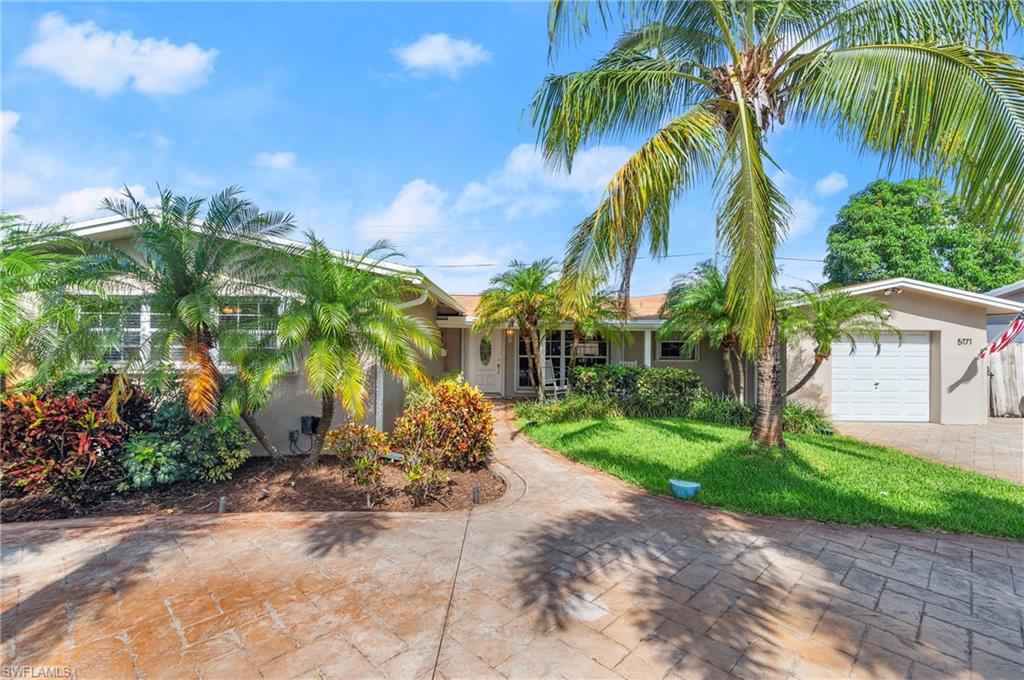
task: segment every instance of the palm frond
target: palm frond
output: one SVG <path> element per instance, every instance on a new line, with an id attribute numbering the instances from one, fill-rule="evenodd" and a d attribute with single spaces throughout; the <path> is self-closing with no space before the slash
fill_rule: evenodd
<path id="1" fill-rule="evenodd" d="M 1008 55 L 956 45 L 896 44 L 858 47 L 828 52 L 796 72 L 792 78 L 793 106 L 801 118 L 836 130 L 841 138 L 859 143 L 862 150 L 880 154 L 888 163 L 952 176 L 967 210 L 996 223 L 1022 223 L 1024 200 L 1024 71 L 1019 60 Z"/>
<path id="2" fill-rule="evenodd" d="M 720 183 L 718 232 L 730 259 L 727 281 L 727 310 L 736 325 L 741 348 L 752 355 L 761 347 L 770 327 L 774 312 L 774 288 L 776 269 L 774 254 L 777 242 L 784 236 L 790 211 L 784 197 L 767 175 L 763 163 L 762 140 L 751 111 L 746 105 L 737 106 L 737 118 L 728 140 L 729 156 Z"/>

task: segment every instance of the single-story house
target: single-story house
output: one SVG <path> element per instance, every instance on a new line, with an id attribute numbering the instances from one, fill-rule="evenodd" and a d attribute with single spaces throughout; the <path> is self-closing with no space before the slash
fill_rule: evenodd
<path id="1" fill-rule="evenodd" d="M 876 354 L 868 342 L 852 353 L 848 344 L 839 343 L 815 377 L 794 396 L 795 400 L 817 407 L 836 420 L 928 421 L 942 424 L 984 423 L 987 417 L 988 385 L 977 355 L 987 340 L 986 324 L 990 314 L 1017 314 L 1024 306 L 1023 302 L 906 279 L 892 279 L 846 288 L 853 295 L 872 295 L 883 299 L 892 307 L 892 323 L 903 332 L 902 342 L 895 336 L 883 338 L 882 351 Z M 427 373 L 433 377 L 460 370 L 468 381 L 490 395 L 505 397 L 525 396 L 531 392 L 525 347 L 514 330 L 498 329 L 485 336 L 472 332 L 479 295 L 449 295 L 420 270 L 390 263 L 387 267 L 421 285 L 423 294 L 405 303 L 410 312 L 434 321 L 440 329 L 442 348 L 438 356 L 426 362 Z M 695 371 L 713 392 L 724 392 L 722 353 L 705 345 L 690 350 L 681 343 L 658 335 L 662 320 L 657 316 L 665 295 L 633 296 L 632 312 L 625 326 L 631 340 L 620 347 L 599 338 L 585 342 L 579 364 L 628 364 L 686 368 Z M 288 450 L 288 430 L 298 429 L 301 416 L 319 414 L 319 400 L 308 392 L 303 376 L 296 370 L 282 378 L 269 405 L 258 416 L 264 428 L 282 450 Z M 372 366 L 371 393 L 365 420 L 382 429 L 389 429 L 402 408 L 404 393 L 402 385 Z M 121 218 L 103 218 L 72 225 L 77 234 L 127 246 L 132 225 Z M 544 344 L 545 366 L 550 366 L 558 380 L 564 380 L 563 370 L 570 350 L 571 334 L 568 324 L 547 334 Z M 806 343 L 788 348 L 785 368 L 788 381 L 796 382 L 806 370 L 813 347 Z M 124 345 L 139 347 L 150 330 L 148 311 L 140 306 L 136 326 L 124 329 Z M 223 309 L 225 315 L 277 313 L 272 299 Z M 754 399 L 754 371 L 748 366 L 746 385 L 748 402 Z"/>

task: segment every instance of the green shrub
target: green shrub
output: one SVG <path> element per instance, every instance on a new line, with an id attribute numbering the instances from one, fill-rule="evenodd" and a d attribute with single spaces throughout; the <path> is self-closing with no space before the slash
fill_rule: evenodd
<path id="1" fill-rule="evenodd" d="M 127 479 L 119 485 L 118 489 L 123 491 L 129 488 L 146 489 L 156 485 L 165 485 L 181 480 L 185 475 L 185 468 L 182 442 L 172 441 L 159 434 L 146 433 L 133 436 L 126 444 L 122 463 Z"/>
<path id="2" fill-rule="evenodd" d="M 392 447 L 407 456 L 430 455 L 436 458 L 439 467 L 459 470 L 476 469 L 486 465 L 493 447 L 493 433 L 494 419 L 490 403 L 478 389 L 464 382 L 445 381 L 432 383 L 425 387 L 430 393 L 429 405 L 407 407 L 395 422 L 391 435 Z"/>
<path id="3" fill-rule="evenodd" d="M 661 368 L 615 365 L 599 365 L 587 367 L 576 367 L 573 379 L 573 392 L 578 395 L 609 400 L 617 404 L 623 413 L 630 417 L 686 417 L 691 405 L 702 393 L 702 380 L 691 369 Z"/>
<path id="4" fill-rule="evenodd" d="M 189 413 L 184 397 L 180 395 L 165 401 L 159 405 L 153 419 L 153 433 L 168 441 L 179 441 L 182 445 L 182 464 L 185 469 L 181 479 L 214 482 L 224 481 L 231 478 L 232 472 L 243 464 L 251 454 L 248 445 L 254 441 L 252 436 L 238 424 L 236 419 L 226 413 L 219 413 L 204 419 L 194 420 Z"/>
<path id="5" fill-rule="evenodd" d="M 787 402 L 783 409 L 783 430 L 787 432 L 805 434 L 824 434 L 829 435 L 834 433 L 833 427 L 825 415 L 819 410 L 793 402 Z"/>
<path id="6" fill-rule="evenodd" d="M 739 426 L 749 426 L 753 423 L 754 412 L 751 407 L 737 400 L 705 391 L 702 395 L 693 402 L 689 415 L 691 419 L 703 422 Z"/>
<path id="7" fill-rule="evenodd" d="M 569 394 L 563 399 L 544 402 L 526 401 L 521 402 L 516 405 L 517 416 L 524 419 L 538 423 L 554 423 L 571 422 L 589 419 L 598 419 L 623 417 L 622 411 L 612 399 L 574 394 Z"/>

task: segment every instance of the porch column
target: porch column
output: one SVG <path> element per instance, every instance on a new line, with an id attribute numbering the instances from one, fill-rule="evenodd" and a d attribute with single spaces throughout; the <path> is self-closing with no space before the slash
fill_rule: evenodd
<path id="1" fill-rule="evenodd" d="M 545 339 L 545 335 L 542 333 L 538 333 L 540 344 L 538 362 L 538 371 L 540 383 L 539 390 L 543 390 L 545 383 L 545 358 L 546 354 Z"/>
<path id="2" fill-rule="evenodd" d="M 653 331 L 645 330 L 643 333 L 644 343 L 643 366 L 652 366 L 653 348 L 652 335 Z"/>

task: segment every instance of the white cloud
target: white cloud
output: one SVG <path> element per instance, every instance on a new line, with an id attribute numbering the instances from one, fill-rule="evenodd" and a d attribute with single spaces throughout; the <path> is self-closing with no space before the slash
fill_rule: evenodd
<path id="1" fill-rule="evenodd" d="M 480 44 L 461 39 L 455 39 L 445 33 L 423 34 L 416 42 L 394 49 L 393 54 L 406 71 L 422 75 L 434 73 L 457 79 L 462 70 L 490 60 L 492 55 Z"/>
<path id="2" fill-rule="evenodd" d="M 361 235 L 372 238 L 389 238 L 400 236 L 397 241 L 405 241 L 408 233 L 448 224 L 450 220 L 445 209 L 447 194 L 435 185 L 423 179 L 415 179 L 404 185 L 390 204 L 385 208 L 360 220 L 356 225 L 356 229 Z"/>
<path id="3" fill-rule="evenodd" d="M 822 196 L 828 196 L 836 193 L 848 187 L 848 181 L 845 175 L 833 171 L 815 183 L 815 191 Z"/>
<path id="4" fill-rule="evenodd" d="M 804 198 L 797 197 L 791 201 L 791 205 L 793 213 L 789 225 L 789 236 L 794 237 L 813 230 L 817 226 L 824 209 L 819 205 Z"/>
<path id="5" fill-rule="evenodd" d="M 472 182 L 466 186 L 453 210 L 457 215 L 501 207 L 508 218 L 527 216 L 535 217 L 551 211 L 561 203 L 563 194 L 575 194 L 590 202 L 596 199 L 613 175 L 630 156 L 630 150 L 620 146 L 599 146 L 584 151 L 576 156 L 572 173 L 554 171 L 547 167 L 541 154 L 532 144 L 522 144 L 513 148 L 502 167 L 482 182 Z"/>
<path id="6" fill-rule="evenodd" d="M 257 154 L 253 160 L 254 164 L 263 167 L 274 170 L 288 170 L 293 168 L 297 157 L 295 153 L 286 151 L 280 151 L 276 152 L 262 152 Z"/>
<path id="7" fill-rule="evenodd" d="M 122 188 L 107 186 L 97 186 L 84 188 L 62 194 L 49 204 L 30 206 L 14 211 L 32 222 L 56 222 L 65 219 L 69 221 L 79 221 L 93 217 L 103 212 L 100 206 L 104 198 L 120 196 Z M 149 201 L 145 188 L 139 185 L 130 185 L 130 189 L 136 197 L 143 202 Z"/>
<path id="8" fill-rule="evenodd" d="M 147 95 L 179 94 L 205 84 L 212 70 L 217 49 L 204 50 L 194 43 L 176 45 L 167 40 L 148 37 L 137 40 L 130 31 L 115 32 L 104 30 L 91 21 L 71 25 L 60 13 L 48 13 L 36 25 L 36 39 L 21 56 L 24 63 L 53 73 L 73 86 L 103 96 L 119 93 L 127 87 Z"/>
<path id="9" fill-rule="evenodd" d="M 0 112 L 0 138 L 5 146 L 10 135 L 20 120 L 20 114 L 14 111 L 4 110 Z"/>

